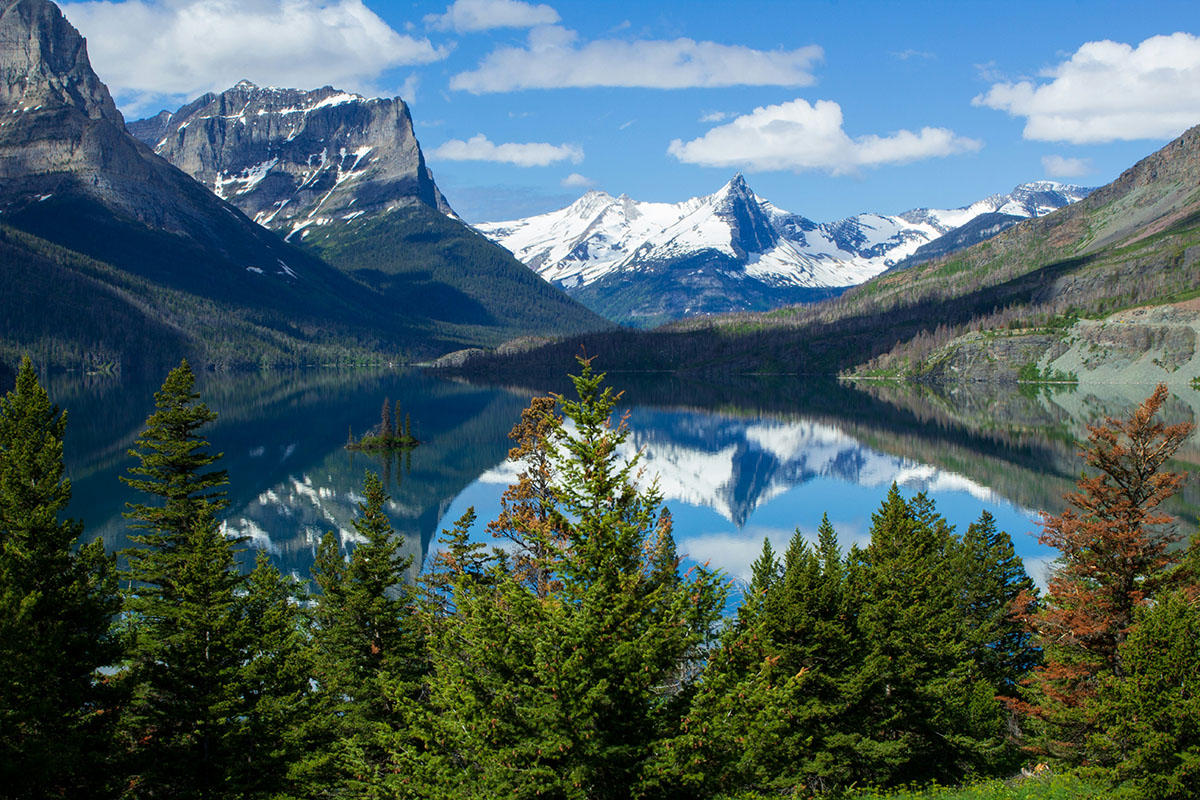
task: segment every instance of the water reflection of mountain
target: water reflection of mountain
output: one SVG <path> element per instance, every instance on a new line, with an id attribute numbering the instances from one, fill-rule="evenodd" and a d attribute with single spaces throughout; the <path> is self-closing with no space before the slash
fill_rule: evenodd
<path id="1" fill-rule="evenodd" d="M 1100 386 L 1055 393 L 1021 391 L 1018 387 L 977 384 L 938 387 L 885 383 L 863 383 L 855 387 L 826 379 L 780 376 L 742 380 L 727 378 L 724 383 L 693 382 L 683 377 L 645 380 L 637 376 L 616 376 L 628 383 L 627 400 L 633 406 L 654 406 L 674 414 L 697 409 L 715 409 L 742 422 L 708 423 L 717 429 L 726 428 L 732 480 L 710 505 L 729 508 L 726 515 L 737 523 L 768 496 L 815 476 L 828 475 L 868 486 L 889 474 L 915 488 L 932 488 L 921 481 L 961 483 L 959 487 L 975 493 L 991 491 L 1024 508 L 1057 511 L 1063 507 L 1062 493 L 1070 490 L 1083 467 L 1076 444 L 1087 437 L 1086 424 L 1102 420 L 1105 415 L 1122 416 L 1152 391 L 1152 386 Z M 735 447 L 730 431 L 748 418 L 791 427 L 792 433 L 776 432 L 777 441 L 785 441 L 806 425 L 825 426 L 839 445 L 775 446 L 765 453 L 751 441 Z M 1193 480 L 1166 508 L 1188 529 L 1194 526 L 1200 506 L 1200 481 Z M 1168 422 L 1197 421 L 1200 392 L 1182 389 L 1170 398 L 1163 415 Z M 1180 451 L 1172 469 L 1200 472 L 1200 437 L 1193 437 Z M 698 421 L 675 426 L 671 435 L 677 440 L 697 442 Z"/>
<path id="2" fill-rule="evenodd" d="M 272 553 L 282 567 L 306 576 L 319 538 L 332 529 L 347 543 L 353 539 L 352 525 L 365 471 L 389 472 L 390 516 L 417 568 L 447 504 L 482 472 L 506 458 L 507 434 L 528 399 L 510 391 L 435 380 L 419 374 L 313 370 L 297 372 L 201 377 L 198 388 L 206 402 L 220 414 L 207 433 L 215 451 L 225 453 L 220 465 L 230 472 L 228 526 Z M 51 386 L 55 399 L 69 411 L 67 457 L 74 493 L 71 512 L 84 518 L 89 536 L 103 538 L 111 550 L 127 546 L 123 504 L 134 498 L 118 480 L 132 460 L 126 454 L 153 405 L 153 386 L 74 383 L 71 388 Z M 360 434 L 378 422 L 380 405 L 386 396 L 412 416 L 414 433 L 423 443 L 402 464 L 351 453 L 343 449 L 350 429 Z"/>
<path id="3" fill-rule="evenodd" d="M 867 447 L 837 426 L 804 418 L 790 419 L 767 416 L 746 418 L 723 413 L 668 411 L 639 407 L 630 415 L 630 450 L 641 450 L 648 475 L 657 475 L 664 498 L 712 508 L 741 529 L 753 511 L 763 504 L 797 486 L 822 477 L 862 486 L 887 487 L 894 481 L 917 492 L 953 488 L 988 498 L 993 493 L 967 478 L 935 468 L 908 457 L 894 455 Z"/>
<path id="4" fill-rule="evenodd" d="M 757 509 L 792 488 L 824 478 L 882 489 L 894 481 L 915 490 L 961 490 L 989 503 L 1003 498 L 1023 508 L 1057 510 L 1081 468 L 1074 441 L 1086 437 L 1085 423 L 1103 414 L 1121 414 L 1151 391 L 1149 387 L 1105 387 L 1049 396 L 983 386 L 939 390 L 879 384 L 855 388 L 827 380 L 778 376 L 699 383 L 677 376 L 613 374 L 608 382 L 627 391 L 622 402 L 631 410 L 629 452 L 642 448 L 648 474 L 658 474 L 666 499 L 712 508 L 740 529 Z M 343 450 L 350 429 L 359 435 L 377 423 L 383 397 L 400 402 L 423 443 L 405 461 L 392 460 L 389 468 L 390 516 L 417 568 L 451 502 L 476 480 L 504 481 L 512 472 L 501 467 L 509 445 L 506 435 L 534 392 L 570 390 L 566 383 L 518 390 L 445 381 L 418 373 L 312 370 L 201 377 L 198 391 L 220 415 L 208 435 L 231 477 L 227 524 L 273 554 L 281 566 L 306 576 L 318 538 L 332 529 L 349 545 L 364 470 L 386 471 L 380 459 Z M 154 386 L 95 379 L 51 380 L 51 396 L 68 410 L 67 459 L 74 490 L 71 513 L 84 519 L 89 536 L 101 536 L 113 549 L 126 546 L 124 502 L 134 499 L 118 479 L 132 461 L 126 453 L 153 407 Z M 1192 527 L 1200 504 L 1200 485 L 1193 483 L 1168 508 Z M 1168 418 L 1195 420 L 1200 394 L 1183 392 L 1170 400 Z M 1200 445 L 1191 440 L 1173 467 L 1200 470 Z"/>

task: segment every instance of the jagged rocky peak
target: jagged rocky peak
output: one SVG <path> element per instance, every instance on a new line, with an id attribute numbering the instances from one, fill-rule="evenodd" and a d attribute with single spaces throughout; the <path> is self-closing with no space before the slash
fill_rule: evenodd
<path id="1" fill-rule="evenodd" d="M 0 0 L 0 102 L 10 114 L 72 106 L 93 119 L 103 118 L 121 126 L 124 122 L 107 89 L 91 68 L 84 39 L 62 14 L 58 7 L 48 0 Z"/>
<path id="2" fill-rule="evenodd" d="M 173 113 L 131 123 L 130 130 L 168 160 L 267 227 L 294 233 L 307 227 L 349 220 L 412 203 L 421 203 L 447 214 L 453 214 L 434 182 L 414 134 L 408 107 L 400 98 L 367 98 L 327 86 L 312 91 L 258 86 L 246 79 L 221 93 L 204 95 Z"/>
<path id="3" fill-rule="evenodd" d="M 731 229 L 730 245 L 738 259 L 745 259 L 752 253 L 766 252 L 775 246 L 779 238 L 759 199 L 749 187 L 740 171 L 723 187 L 711 197 L 716 213 Z"/>

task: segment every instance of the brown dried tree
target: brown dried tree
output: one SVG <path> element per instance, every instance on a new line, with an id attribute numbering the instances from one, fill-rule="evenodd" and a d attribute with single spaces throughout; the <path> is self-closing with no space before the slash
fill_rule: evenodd
<path id="1" fill-rule="evenodd" d="M 1077 491 L 1064 495 L 1071 507 L 1057 515 L 1043 515 L 1040 542 L 1057 548 L 1061 553 L 1040 607 L 1026 616 L 1044 652 L 1044 664 L 1035 671 L 1030 682 L 1035 700 L 1023 708 L 1046 725 L 1045 749 L 1054 756 L 1078 758 L 1090 727 L 1087 703 L 1095 694 L 1101 673 L 1124 674 L 1118 652 L 1134 621 L 1134 609 L 1149 600 L 1171 575 L 1170 567 L 1178 558 L 1170 546 L 1180 538 L 1169 517 L 1158 509 L 1162 502 L 1180 489 L 1186 475 L 1164 470 L 1164 466 L 1194 429 L 1191 423 L 1167 425 L 1156 418 L 1169 393 L 1161 383 L 1150 396 L 1123 421 L 1109 417 L 1103 424 L 1089 426 L 1088 443 L 1080 449 L 1087 465 L 1098 472 L 1079 477 Z M 1018 599 L 1018 607 L 1035 608 L 1028 597 Z"/>

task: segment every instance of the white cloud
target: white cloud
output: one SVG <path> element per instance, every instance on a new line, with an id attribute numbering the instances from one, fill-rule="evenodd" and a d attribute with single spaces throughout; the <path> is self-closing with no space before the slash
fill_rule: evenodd
<path id="1" fill-rule="evenodd" d="M 487 139 L 483 134 L 477 134 L 466 141 L 451 139 L 429 153 L 429 158 L 454 161 L 486 161 L 512 164 L 523 167 L 544 166 L 560 161 L 568 160 L 575 164 L 583 160 L 583 151 L 575 145 L 554 145 L 546 143 L 510 143 L 496 144 Z"/>
<path id="2" fill-rule="evenodd" d="M 720 111 L 707 112 L 701 116 L 699 121 L 703 123 L 712 123 L 721 122 L 731 116 L 728 112 Z"/>
<path id="3" fill-rule="evenodd" d="M 475 93 L 501 92 L 525 89 L 600 87 L 635 87 L 669 89 L 747 85 L 770 86 L 807 86 L 814 82 L 810 67 L 823 56 L 821 48 L 813 45 L 794 50 L 761 51 L 742 46 L 686 39 L 626 41 L 613 38 L 578 44 L 576 32 L 557 26 L 541 26 L 530 31 L 527 47 L 502 47 L 488 54 L 474 71 L 459 73 L 451 78 L 450 88 Z"/>
<path id="4" fill-rule="evenodd" d="M 760 107 L 689 142 L 678 139 L 671 142 L 667 152 L 683 162 L 708 166 L 756 171 L 791 170 L 824 170 L 836 175 L 855 172 L 859 168 L 901 163 L 977 150 L 983 145 L 979 141 L 957 136 L 949 129 L 925 127 L 918 133 L 901 130 L 886 136 L 867 135 L 852 139 L 844 132 L 842 110 L 835 101 L 817 101 L 813 106 L 801 98 L 784 104 Z"/>
<path id="5" fill-rule="evenodd" d="M 565 188 L 588 188 L 595 185 L 594 181 L 579 173 L 571 173 L 561 181 L 561 185 Z"/>
<path id="6" fill-rule="evenodd" d="M 1024 138 L 1034 140 L 1091 143 L 1148 138 L 1155 139 L 1170 138 L 1200 122 L 1200 38 L 1181 32 L 1166 36 L 1154 36 L 1135 46 L 1108 40 L 1084 43 L 1069 59 L 1042 74 L 1049 82 L 1024 81 L 997 83 L 973 100 L 973 104 L 1006 111 L 1012 116 L 1025 118 Z"/>
<path id="7" fill-rule="evenodd" d="M 526 28 L 559 22 L 560 16 L 552 7 L 542 4 L 535 5 L 517 0 L 457 0 L 452 5 L 448 6 L 445 13 L 440 15 L 433 14 L 425 16 L 424 21 L 429 27 L 439 30 L 454 30 L 461 33 L 482 31 L 497 28 Z"/>
<path id="8" fill-rule="evenodd" d="M 87 38 L 90 58 L 97 72 L 117 96 L 183 95 L 190 97 L 227 88 L 244 78 L 259 84 L 309 89 L 331 84 L 347 90 L 373 93 L 375 79 L 385 70 L 398 66 L 424 64 L 443 59 L 447 51 L 435 47 L 427 40 L 397 33 L 359 0 L 125 0 L 121 2 L 87 2 L 62 5 L 65 15 Z"/>
<path id="9" fill-rule="evenodd" d="M 1074 178 L 1089 175 L 1092 171 L 1092 159 L 1065 157 L 1058 155 L 1048 155 L 1042 157 L 1041 161 L 1045 172 L 1050 177 Z"/>

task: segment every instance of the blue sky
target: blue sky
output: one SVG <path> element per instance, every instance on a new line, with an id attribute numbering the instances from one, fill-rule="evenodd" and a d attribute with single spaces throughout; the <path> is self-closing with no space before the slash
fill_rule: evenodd
<path id="1" fill-rule="evenodd" d="M 312 88 L 327 84 L 369 95 L 402 95 L 411 106 L 416 132 L 439 184 L 453 206 L 470 221 L 499 220 L 557 209 L 591 187 L 650 201 L 674 202 L 714 191 L 740 170 L 757 193 L 781 207 L 823 222 L 865 211 L 894 213 L 915 207 L 956 207 L 1024 181 L 1046 178 L 1099 186 L 1200 119 L 1200 6 L 1193 2 L 796 2 L 585 2 L 317 0 L 123 0 L 66 4 L 63 11 L 87 37 L 94 66 L 129 119 L 146 116 L 246 78 L 260 84 Z"/>

